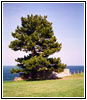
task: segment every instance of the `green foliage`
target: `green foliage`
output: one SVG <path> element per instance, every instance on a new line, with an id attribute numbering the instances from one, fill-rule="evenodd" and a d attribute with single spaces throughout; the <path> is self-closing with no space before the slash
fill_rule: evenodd
<path id="1" fill-rule="evenodd" d="M 61 48 L 61 43 L 58 43 L 56 40 L 56 36 L 55 38 L 54 33 L 52 29 L 52 23 L 46 20 L 47 16 L 42 16 L 34 15 L 36 16 L 31 15 L 27 15 L 27 17 L 22 17 L 21 20 L 21 24 L 20 28 L 18 25 L 17 28 L 16 27 L 15 32 L 12 32 L 12 36 L 16 39 L 10 43 L 9 48 L 10 48 L 15 51 L 19 51 L 18 50 L 27 52 L 31 52 L 32 53 L 27 56 L 24 56 L 24 58 L 19 58 L 15 60 L 19 63 L 16 65 L 20 68 L 18 69 L 12 69 L 11 71 L 12 73 L 23 72 L 29 74 L 27 73 L 32 73 L 33 71 L 38 72 L 38 71 L 47 70 L 51 71 L 55 70 L 59 72 L 63 71 L 63 69 L 64 69 L 66 65 L 62 64 L 60 58 L 53 58 L 55 59 L 51 58 L 48 58 L 50 54 L 51 55 L 56 52 L 59 52 Z"/>
<path id="2" fill-rule="evenodd" d="M 23 72 L 23 70 L 22 69 L 18 69 L 12 68 L 11 71 L 11 73 L 16 73 Z"/>

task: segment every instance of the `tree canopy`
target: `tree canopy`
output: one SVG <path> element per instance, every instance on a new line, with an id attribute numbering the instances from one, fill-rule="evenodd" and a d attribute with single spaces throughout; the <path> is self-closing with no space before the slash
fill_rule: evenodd
<path id="1" fill-rule="evenodd" d="M 56 37 L 55 38 L 54 33 L 52 27 L 52 23 L 48 21 L 47 20 L 47 16 L 31 15 L 27 15 L 27 17 L 21 17 L 21 26 L 17 26 L 17 29 L 16 27 L 15 32 L 12 32 L 12 36 L 16 39 L 10 43 L 9 48 L 10 48 L 15 51 L 19 51 L 17 50 L 23 51 L 29 53 L 29 55 L 25 56 L 22 58 L 18 58 L 14 61 L 18 62 L 17 66 L 20 68 L 16 69 L 12 68 L 11 72 L 14 73 L 16 73 L 23 72 L 27 74 L 31 73 L 35 74 L 35 72 L 44 71 L 42 70 L 55 71 L 59 72 L 63 71 L 66 66 L 65 64 L 61 63 L 61 62 L 60 58 L 49 58 L 49 56 L 56 52 L 59 52 L 61 49 L 61 43 L 58 43 Z"/>

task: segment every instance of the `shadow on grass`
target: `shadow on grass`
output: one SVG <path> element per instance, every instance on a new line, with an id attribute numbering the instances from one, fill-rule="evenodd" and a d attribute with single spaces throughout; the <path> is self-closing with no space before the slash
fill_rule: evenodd
<path id="1" fill-rule="evenodd" d="M 41 81 L 52 80 L 56 80 L 61 79 L 63 78 L 52 79 L 54 78 L 50 79 L 33 79 L 29 80 L 25 79 L 24 81 Z"/>

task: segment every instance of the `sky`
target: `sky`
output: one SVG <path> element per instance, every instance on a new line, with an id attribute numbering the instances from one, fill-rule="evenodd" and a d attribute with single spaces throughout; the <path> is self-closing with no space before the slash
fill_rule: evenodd
<path id="1" fill-rule="evenodd" d="M 34 14 L 43 15 L 41 16 L 48 15 L 47 20 L 53 23 L 52 25 L 54 33 L 54 34 L 56 37 L 58 42 L 61 43 L 62 43 L 62 47 L 60 51 L 61 52 L 55 53 L 49 57 L 59 57 L 61 58 L 61 62 L 68 65 L 84 65 L 84 3 L 3 3 L 3 39 L 3 65 L 16 65 L 15 59 L 19 57 L 23 57 L 24 55 L 28 55 L 24 52 L 18 51 L 14 51 L 9 48 L 8 45 L 11 43 L 9 42 L 14 40 L 14 39 L 11 35 L 12 32 L 14 32 L 17 26 L 17 25 L 21 26 L 21 17 L 27 17 L 28 13 L 30 16 L 31 14 L 36 15 Z"/>

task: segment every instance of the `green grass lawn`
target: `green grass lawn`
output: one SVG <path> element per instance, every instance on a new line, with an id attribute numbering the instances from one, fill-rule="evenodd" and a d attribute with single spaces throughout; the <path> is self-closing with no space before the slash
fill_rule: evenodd
<path id="1" fill-rule="evenodd" d="M 34 81 L 15 81 L 17 82 L 11 81 L 3 82 L 3 97 L 84 97 L 84 74 L 82 73 L 83 74 L 78 74 L 63 78 L 64 79 L 48 80 L 41 80 L 39 81 L 40 80 Z"/>

